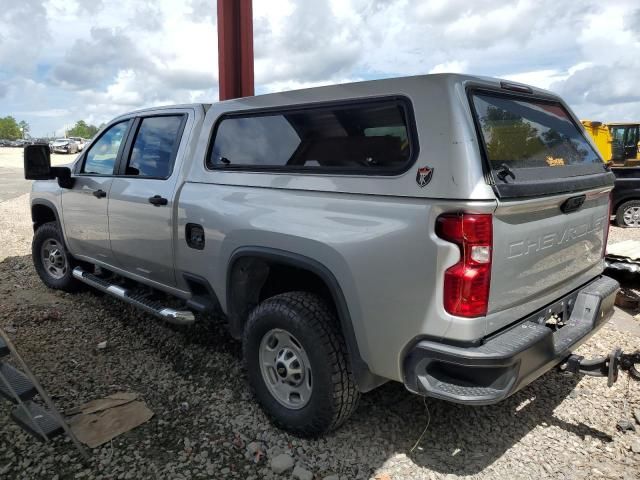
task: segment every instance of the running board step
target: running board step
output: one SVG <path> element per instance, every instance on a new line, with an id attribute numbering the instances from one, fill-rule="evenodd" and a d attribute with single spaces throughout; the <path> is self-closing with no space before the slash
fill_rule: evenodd
<path id="1" fill-rule="evenodd" d="M 16 406 L 11 413 L 11 418 L 24 430 L 40 440 L 44 440 L 42 434 L 49 440 L 64 431 L 63 427 L 55 418 L 52 414 L 43 408 L 36 404 L 31 402 L 27 402 L 20 405 Z M 24 410 L 28 410 L 28 413 Z"/>
<path id="2" fill-rule="evenodd" d="M 85 271 L 81 267 L 76 267 L 73 271 L 73 276 L 77 279 L 97 289 L 129 303 L 170 323 L 181 325 L 190 324 L 195 322 L 195 317 L 192 311 L 186 310 L 177 310 L 170 308 L 164 306 L 158 302 L 147 299 L 145 296 L 133 293 L 122 287 L 108 282 L 103 279 Z"/>
<path id="3" fill-rule="evenodd" d="M 27 376 L 7 363 L 2 362 L 0 365 L 0 394 L 12 402 L 17 403 L 16 395 L 23 401 L 31 399 L 36 395 L 37 391 L 32 383 Z"/>

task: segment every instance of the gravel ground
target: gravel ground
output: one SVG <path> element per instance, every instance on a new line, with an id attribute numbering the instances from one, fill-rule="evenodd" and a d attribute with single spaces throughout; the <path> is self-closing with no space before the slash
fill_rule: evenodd
<path id="1" fill-rule="evenodd" d="M 609 233 L 608 244 L 618 243 L 627 240 L 640 240 L 640 229 L 632 228 L 622 228 L 611 225 L 610 231 Z"/>
<path id="2" fill-rule="evenodd" d="M 23 148 L 0 147 L 0 168 L 15 169 L 23 169 Z M 63 154 L 51 153 L 51 161 L 52 165 L 61 165 L 73 162 L 77 156 L 76 154 Z"/>
<path id="3" fill-rule="evenodd" d="M 170 327 L 115 300 L 89 292 L 72 295 L 46 289 L 35 275 L 29 255 L 31 233 L 27 195 L 0 203 L 0 327 L 14 327 L 13 339 L 61 410 L 119 391 L 137 391 L 156 414 L 148 423 L 93 451 L 90 463 L 84 466 L 69 441 L 63 438 L 41 445 L 8 420 L 8 404 L 0 403 L 0 478 L 12 479 L 235 478 L 367 479 L 500 478 L 640 478 L 640 433 L 616 431 L 617 421 L 640 413 L 640 383 L 629 383 L 625 374 L 610 390 L 601 378 L 570 378 L 551 372 L 501 404 L 484 407 L 465 407 L 411 395 L 401 385 L 390 383 L 363 397 L 355 416 L 339 430 L 319 440 L 301 440 L 272 427 L 249 394 L 240 360 L 240 345 L 228 336 L 220 319 L 209 318 L 189 328 Z M 638 348 L 640 338 L 606 327 L 578 352 L 585 355 L 604 354 L 617 345 L 628 351 Z M 429 426 L 417 449 L 411 450 L 430 418 Z M 612 228 L 612 240 L 632 233 Z M 95 348 L 102 340 L 109 342 L 105 351 Z M 288 468 L 282 475 L 274 472 L 278 467 Z"/>
<path id="4" fill-rule="evenodd" d="M 23 148 L 14 148 L 2 147 L 0 150 L 0 202 L 15 198 L 30 191 L 30 182 L 24 180 L 23 159 Z M 51 154 L 51 160 L 52 164 L 57 166 L 71 162 L 75 159 L 76 155 L 69 155 Z"/>

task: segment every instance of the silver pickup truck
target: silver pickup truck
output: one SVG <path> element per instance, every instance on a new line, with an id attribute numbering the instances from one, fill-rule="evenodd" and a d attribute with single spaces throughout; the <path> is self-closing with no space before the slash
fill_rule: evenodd
<path id="1" fill-rule="evenodd" d="M 186 324 L 205 318 L 193 312 L 223 312 L 232 336 L 242 341 L 248 381 L 260 404 L 277 425 L 301 435 L 317 435 L 341 425 L 356 408 L 359 395 L 393 379 L 417 394 L 468 404 L 490 404 L 508 397 L 562 361 L 611 317 L 618 283 L 602 275 L 613 178 L 567 104 L 550 92 L 495 79 L 445 74 L 372 81 L 251 97 L 215 103 L 152 108 L 123 115 L 109 122 L 69 167 L 51 167 L 47 149 L 36 145 L 25 150 L 26 178 L 36 179 L 30 201 L 34 227 L 33 260 L 38 273 L 47 286 L 72 291 L 87 284 L 172 322 Z"/>

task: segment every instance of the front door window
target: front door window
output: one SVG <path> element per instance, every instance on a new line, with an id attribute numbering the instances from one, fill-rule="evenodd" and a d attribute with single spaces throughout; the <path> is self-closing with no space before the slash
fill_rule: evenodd
<path id="1" fill-rule="evenodd" d="M 91 175 L 113 175 L 116 160 L 126 132 L 129 124 L 129 120 L 114 124 L 92 145 L 85 158 L 81 173 Z"/>

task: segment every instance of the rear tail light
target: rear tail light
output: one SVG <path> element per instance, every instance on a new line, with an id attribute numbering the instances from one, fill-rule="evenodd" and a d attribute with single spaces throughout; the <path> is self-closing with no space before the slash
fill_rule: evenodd
<path id="1" fill-rule="evenodd" d="M 444 282 L 444 306 L 446 311 L 453 315 L 465 317 L 473 317 L 486 316 L 489 298 L 493 235 L 492 237 L 492 214 L 462 214 L 444 214 L 437 218 L 436 232 L 439 237 L 458 245 L 460 249 L 461 257 L 460 261 L 445 271 Z"/>

